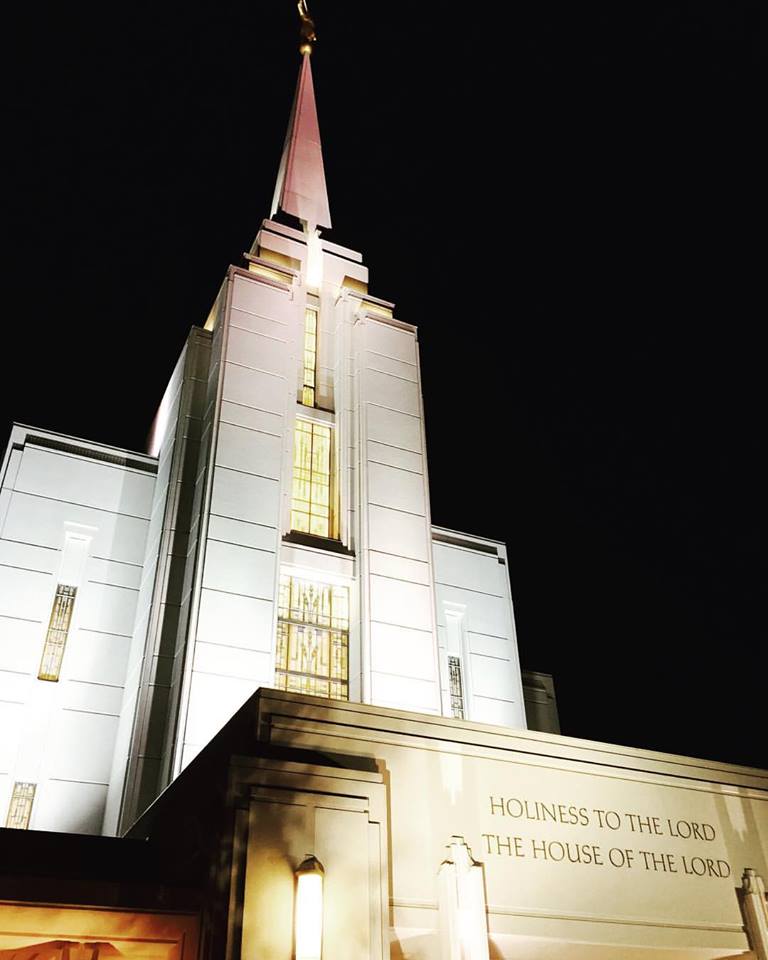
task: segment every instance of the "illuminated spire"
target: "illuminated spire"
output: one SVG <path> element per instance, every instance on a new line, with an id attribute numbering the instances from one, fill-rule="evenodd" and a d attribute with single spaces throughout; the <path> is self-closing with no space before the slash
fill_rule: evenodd
<path id="1" fill-rule="evenodd" d="M 306 3 L 301 0 L 298 5 L 302 21 L 301 42 L 302 61 L 296 93 L 290 117 L 272 205 L 271 216 L 279 209 L 300 219 L 309 234 L 317 227 L 331 228 L 331 223 L 310 60 L 312 43 L 315 39 L 314 26 L 308 14 Z"/>

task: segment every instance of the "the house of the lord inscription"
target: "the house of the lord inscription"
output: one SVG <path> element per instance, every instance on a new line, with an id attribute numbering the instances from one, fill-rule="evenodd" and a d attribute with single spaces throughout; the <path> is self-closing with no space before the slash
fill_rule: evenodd
<path id="1" fill-rule="evenodd" d="M 633 870 L 684 876 L 728 880 L 732 875 L 731 863 L 710 852 L 717 846 L 718 828 L 711 823 L 637 810 L 615 810 L 604 807 L 578 805 L 565 801 L 496 796 L 488 796 L 487 812 L 495 829 L 482 833 L 482 856 L 487 857 L 503 857 L 553 864 L 567 864 L 629 871 Z M 550 823 L 566 828 L 556 840 L 546 835 L 546 829 Z M 533 833 L 519 828 L 523 824 L 533 826 Z M 542 827 L 538 836 L 534 825 Z M 595 831 L 600 839 L 595 842 Z"/>

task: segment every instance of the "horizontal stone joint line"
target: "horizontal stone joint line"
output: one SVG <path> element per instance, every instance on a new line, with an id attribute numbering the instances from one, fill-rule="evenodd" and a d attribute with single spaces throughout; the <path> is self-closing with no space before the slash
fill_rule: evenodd
<path id="1" fill-rule="evenodd" d="M 232 322 L 229 325 L 231 329 L 237 329 L 255 337 L 262 337 L 276 343 L 285 344 L 290 342 L 286 339 L 282 339 L 260 331 L 256 331 Z"/>
<path id="2" fill-rule="evenodd" d="M 412 516 L 418 517 L 426 521 L 425 515 L 426 514 L 407 510 L 401 507 L 395 507 L 388 504 L 382 503 L 376 500 L 369 499 L 369 504 L 389 509 Z"/>
<path id="3" fill-rule="evenodd" d="M 272 483 L 279 484 L 280 480 L 272 477 L 268 477 L 261 474 L 251 472 L 232 467 L 220 462 L 213 463 L 214 469 L 222 469 L 231 471 L 231 472 L 246 476 L 251 476 L 266 480 Z"/>
<path id="4" fill-rule="evenodd" d="M 116 588 L 126 590 L 137 593 L 139 592 L 140 587 L 133 587 L 125 585 L 107 582 L 107 581 L 96 580 L 88 579 L 86 583 Z"/>
<path id="5" fill-rule="evenodd" d="M 149 517 L 143 516 L 135 515 L 90 504 L 66 500 L 15 487 L 13 492 L 21 495 L 57 503 L 61 503 L 73 507 L 86 509 L 115 516 L 138 520 L 144 523 L 149 523 Z"/>
<path id="6" fill-rule="evenodd" d="M 109 787 L 109 783 L 107 782 L 84 779 L 75 779 L 59 777 L 48 777 L 47 780 L 52 782 L 79 783 Z"/>
<path id="7" fill-rule="evenodd" d="M 39 544 L 8 537 L 0 537 L 0 542 L 16 543 L 21 545 L 33 547 L 38 549 L 42 549 L 57 553 L 61 552 L 61 548 L 48 546 L 43 544 Z"/>
<path id="8" fill-rule="evenodd" d="M 382 370 L 374 366 L 368 365 L 365 371 L 372 372 L 377 372 L 384 376 L 391 377 L 405 383 L 409 383 L 416 386 L 418 385 L 418 381 L 410 379 L 388 371 Z"/>
<path id="9" fill-rule="evenodd" d="M 274 599 L 272 596 L 268 597 L 261 597 L 222 589 L 203 584 L 202 590 L 208 590 L 214 593 L 218 593 L 229 596 L 234 596 L 254 600 L 259 600 L 271 603 L 274 603 Z"/>
<path id="10" fill-rule="evenodd" d="M 424 476 L 423 471 L 418 471 L 405 467 L 384 462 L 368 456 L 367 461 L 369 463 L 375 463 L 392 469 L 396 469 L 411 474 L 411 475 L 423 477 Z"/>
<path id="11" fill-rule="evenodd" d="M 265 437 L 277 437 L 278 440 L 282 440 L 284 436 L 280 433 L 274 433 L 270 430 L 262 430 L 261 427 L 250 427 L 243 423 L 234 423 L 230 420 L 225 420 L 223 416 L 219 418 L 219 423 L 226 423 L 228 427 L 235 427 L 239 430 L 247 430 L 251 433 L 263 433 Z M 255 410 L 255 407 L 246 407 L 245 410 Z M 232 400 L 226 400 L 225 403 L 232 403 Z M 279 416 L 276 413 L 271 416 Z M 242 407 L 242 404 L 237 405 Z"/>
<path id="12" fill-rule="evenodd" d="M 378 356 L 411 366 L 418 370 L 418 364 L 414 361 L 404 360 L 398 357 L 375 350 L 370 347 L 365 347 L 366 352 Z"/>
<path id="13" fill-rule="evenodd" d="M 500 599 L 505 599 L 502 594 L 492 593 L 472 587 L 469 587 L 436 579 L 435 584 L 438 586 L 444 586 L 452 589 L 456 589 L 484 596 L 494 597 Z"/>
<path id="14" fill-rule="evenodd" d="M 25 572 L 47 576 L 53 576 L 53 573 L 42 570 L 23 567 L 7 563 L 0 563 L 0 567 L 17 570 L 21 572 Z"/>
<path id="15" fill-rule="evenodd" d="M 386 405 L 366 398 L 364 402 L 370 405 L 406 416 L 418 421 L 422 419 L 420 414 L 412 414 Z M 421 452 L 419 451 L 411 451 L 414 452 Z M 373 439 L 370 436 L 369 439 Z"/>
<path id="16" fill-rule="evenodd" d="M 250 366 L 247 364 L 236 361 L 226 357 L 224 362 L 229 365 L 255 372 L 263 373 L 264 375 L 269 376 L 287 383 L 288 379 L 286 375 L 267 370 L 263 368 Z M 226 397 L 222 397 L 222 400 L 228 402 Z"/>
<path id="17" fill-rule="evenodd" d="M 119 714 L 115 714 L 102 711 L 90 710 L 84 708 L 70 707 L 65 706 L 60 709 L 65 712 L 73 712 L 91 715 L 96 715 L 116 718 L 119 719 Z"/>

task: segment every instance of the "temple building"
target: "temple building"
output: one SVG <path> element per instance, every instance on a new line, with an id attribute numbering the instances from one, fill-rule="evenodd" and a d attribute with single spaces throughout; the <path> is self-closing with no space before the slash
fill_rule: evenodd
<path id="1" fill-rule="evenodd" d="M 459 960 L 768 958 L 768 772 L 561 737 L 551 676 L 520 672 L 505 544 L 431 524 L 417 329 L 397 316 L 394 304 L 371 293 L 362 254 L 326 239 L 331 223 L 311 68 L 312 31 L 302 3 L 305 30 L 299 78 L 270 214 L 241 265 L 230 267 L 204 326 L 192 328 L 160 403 L 148 453 L 137 453 L 16 423 L 0 471 L 0 824 L 0 958 L 145 957 L 305 960 Z"/>

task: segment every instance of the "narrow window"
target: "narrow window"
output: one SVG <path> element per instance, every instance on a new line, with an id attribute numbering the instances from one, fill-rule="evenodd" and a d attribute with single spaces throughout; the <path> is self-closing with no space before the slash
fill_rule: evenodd
<path id="1" fill-rule="evenodd" d="M 71 585 L 59 584 L 56 590 L 44 646 L 38 675 L 38 679 L 48 681 L 58 681 L 60 674 L 66 643 L 71 622 L 77 588 Z"/>
<path id="2" fill-rule="evenodd" d="M 305 311 L 305 319 L 303 365 L 302 404 L 314 408 L 316 401 L 316 377 L 317 355 L 317 330 L 318 310 L 308 306 Z"/>
<path id="3" fill-rule="evenodd" d="M 290 522 L 292 530 L 327 538 L 332 537 L 331 484 L 331 427 L 325 424 L 296 419 L 294 450 L 293 491 Z"/>
<path id="4" fill-rule="evenodd" d="M 15 782 L 6 821 L 6 828 L 26 830 L 29 826 L 36 787 L 35 783 L 23 782 Z"/>
<path id="5" fill-rule="evenodd" d="M 460 719 L 465 719 L 464 706 L 464 697 L 462 676 L 461 661 L 459 657 L 448 655 L 449 681 L 449 685 L 452 717 Z"/>
<path id="6" fill-rule="evenodd" d="M 349 588 L 280 575 L 275 687 L 279 689 L 342 700 L 348 700 Z"/>

